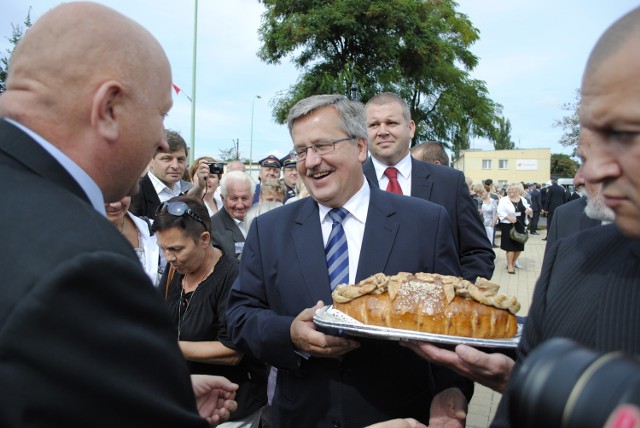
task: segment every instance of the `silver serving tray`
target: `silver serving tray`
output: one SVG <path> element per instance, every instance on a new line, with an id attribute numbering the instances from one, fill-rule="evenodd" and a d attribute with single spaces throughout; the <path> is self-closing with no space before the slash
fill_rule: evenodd
<path id="1" fill-rule="evenodd" d="M 411 340 L 431 342 L 435 343 L 453 345 L 462 344 L 479 347 L 502 348 L 513 348 L 517 347 L 522 331 L 522 325 L 518 323 L 518 329 L 515 337 L 507 339 L 482 339 L 426 333 L 414 331 L 367 325 L 358 321 L 329 305 L 322 308 L 317 311 L 313 318 L 314 323 L 319 326 L 326 329 L 335 329 L 337 334 L 399 341 L 400 340 Z"/>

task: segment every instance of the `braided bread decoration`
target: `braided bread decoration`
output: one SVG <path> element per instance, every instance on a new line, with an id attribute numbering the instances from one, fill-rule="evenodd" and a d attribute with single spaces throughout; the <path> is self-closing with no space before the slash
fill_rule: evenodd
<path id="1" fill-rule="evenodd" d="M 428 273 L 419 273 L 413 274 L 403 272 L 389 276 L 379 273 L 368 278 L 355 285 L 338 285 L 332 295 L 335 308 L 366 324 L 376 325 L 441 334 L 481 338 L 490 338 L 513 337 L 517 330 L 517 324 L 514 314 L 521 308 L 515 297 L 498 294 L 499 285 L 479 277 L 474 284 L 459 277 Z"/>

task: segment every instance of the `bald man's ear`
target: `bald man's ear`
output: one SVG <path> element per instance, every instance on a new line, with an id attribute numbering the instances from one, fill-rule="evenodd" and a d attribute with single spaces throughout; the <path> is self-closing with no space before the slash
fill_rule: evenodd
<path id="1" fill-rule="evenodd" d="M 108 141 L 112 142 L 117 140 L 120 130 L 120 123 L 123 105 L 123 89 L 121 84 L 116 81 L 106 81 L 101 84 L 94 95 L 92 104 L 91 119 L 92 126 L 99 135 Z"/>

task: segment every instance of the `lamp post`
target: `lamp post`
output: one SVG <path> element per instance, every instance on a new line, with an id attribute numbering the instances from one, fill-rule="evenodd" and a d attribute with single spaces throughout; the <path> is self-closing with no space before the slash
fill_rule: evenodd
<path id="1" fill-rule="evenodd" d="M 261 99 L 261 96 L 257 95 L 256 95 L 252 98 L 251 115 L 250 140 L 250 158 L 249 173 L 252 177 L 252 170 L 253 160 L 252 156 L 253 138 L 254 111 L 255 101 L 257 99 Z"/>
<path id="2" fill-rule="evenodd" d="M 195 118 L 196 96 L 196 68 L 197 46 L 197 32 L 198 10 L 198 0 L 195 0 L 194 17 L 194 38 L 193 47 L 192 70 L 192 89 L 191 112 L 190 142 L 191 147 L 189 155 L 189 163 L 192 163 L 194 159 L 195 149 Z"/>

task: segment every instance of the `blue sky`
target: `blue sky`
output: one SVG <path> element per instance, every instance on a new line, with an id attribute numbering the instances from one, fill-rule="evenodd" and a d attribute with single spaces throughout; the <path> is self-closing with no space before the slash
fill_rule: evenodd
<path id="1" fill-rule="evenodd" d="M 638 4 L 627 0 L 590 1 L 568 0 L 459 0 L 459 11 L 466 14 L 480 33 L 480 39 L 471 49 L 481 60 L 471 75 L 486 82 L 492 99 L 503 105 L 503 113 L 512 122 L 512 137 L 519 148 L 551 148 L 552 153 L 571 153 L 558 144 L 562 130 L 552 127 L 552 123 L 567 113 L 560 108 L 564 102 L 572 102 L 589 52 L 597 39 L 611 23 Z M 264 9 L 257 0 L 198 0 L 198 32 L 196 77 L 195 156 L 209 155 L 217 158 L 220 149 L 232 148 L 233 140 L 239 139 L 241 156 L 249 158 L 251 146 L 254 161 L 270 154 L 283 156 L 292 148 L 287 128 L 272 121 L 271 104 L 277 93 L 287 90 L 297 80 L 298 71 L 287 59 L 280 65 L 265 65 L 256 56 L 260 43 L 257 32 Z M 180 2 L 161 0 L 104 0 L 99 2 L 115 9 L 144 25 L 163 45 L 172 65 L 174 81 L 185 93 L 174 94 L 174 105 L 165 126 L 180 131 L 189 143 L 191 136 L 191 103 L 184 94 L 193 95 L 192 79 L 194 0 Z M 4 2 L 0 19 L 0 49 L 4 52 L 10 45 L 6 38 L 11 35 L 11 24 L 22 24 L 30 5 L 33 20 L 61 2 L 46 0 L 27 1 L 13 0 Z M 473 149 L 492 149 L 488 141 L 473 140 Z M 250 134 L 253 103 L 253 140 Z"/>

